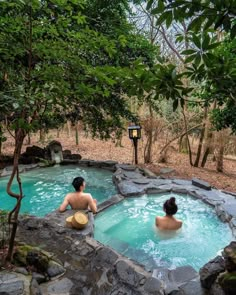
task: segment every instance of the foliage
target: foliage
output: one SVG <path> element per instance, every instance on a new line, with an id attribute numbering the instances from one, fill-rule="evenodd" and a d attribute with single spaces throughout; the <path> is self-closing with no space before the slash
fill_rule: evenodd
<path id="1" fill-rule="evenodd" d="M 12 128 L 23 127 L 26 131 L 35 130 L 47 124 L 53 127 L 57 124 L 61 124 L 62 120 L 59 115 L 66 116 L 67 110 L 72 113 L 74 108 L 80 113 L 79 117 L 94 134 L 103 137 L 108 137 L 114 131 L 122 127 L 121 117 L 132 118 L 125 100 L 121 94 L 126 90 L 120 87 L 120 82 L 115 73 L 117 65 L 126 66 L 137 57 L 144 55 L 144 59 L 151 63 L 152 56 L 148 55 L 151 49 L 141 36 L 136 38 L 131 31 L 127 39 L 123 35 L 118 36 L 119 31 L 112 36 L 100 26 L 96 32 L 92 27 L 92 21 L 83 13 L 88 4 L 84 1 L 74 1 L 70 0 L 60 1 L 12 1 L 2 1 L 0 22 L 3 29 L 0 36 L 2 46 L 0 47 L 1 76 L 6 78 L 2 80 L 3 87 L 1 97 L 5 102 L 6 93 L 13 99 L 11 107 L 7 113 L 9 122 Z M 125 55 L 119 54 L 120 48 L 124 48 L 123 53 L 129 47 L 129 54 Z M 130 29 L 123 19 L 127 33 Z M 119 30 L 124 30 L 120 25 Z"/>
<path id="2" fill-rule="evenodd" d="M 158 24 L 165 23 L 167 27 L 171 25 L 173 21 L 181 22 L 185 20 L 188 24 L 187 36 L 176 36 L 177 41 L 183 38 L 187 38 L 189 48 L 181 53 L 185 56 L 186 69 L 185 75 L 189 78 L 193 85 L 196 85 L 193 95 L 201 99 L 206 106 L 215 103 L 215 109 L 212 115 L 212 121 L 217 130 L 228 127 L 232 128 L 233 132 L 236 132 L 235 123 L 235 115 L 236 105 L 235 101 L 236 71 L 235 63 L 236 57 L 235 49 L 236 45 L 234 37 L 236 33 L 236 24 L 235 20 L 236 8 L 236 1 L 213 1 L 209 0 L 205 1 L 198 0 L 194 1 L 184 1 L 180 0 L 172 1 L 160 0 L 162 1 L 148 1 L 148 8 L 152 9 L 152 13 L 159 15 Z M 225 32 L 217 32 L 220 29 Z"/>
<path id="3" fill-rule="evenodd" d="M 160 110 L 159 109 L 159 101 L 163 99 L 172 100 L 174 112 L 176 110 L 179 104 L 182 105 L 184 104 L 183 96 L 188 94 L 188 92 L 192 90 L 184 86 L 182 79 L 182 75 L 178 73 L 175 66 L 171 64 L 161 63 L 156 64 L 152 67 L 148 67 L 142 63 L 138 61 L 133 64 L 129 74 L 129 78 L 124 82 L 129 84 L 129 94 L 134 95 L 138 95 L 141 104 L 145 101 L 149 105 L 156 111 Z"/>
<path id="4" fill-rule="evenodd" d="M 162 14 L 158 21 L 158 24 L 165 22 L 168 28 L 171 24 L 173 20 L 175 20 L 181 23 L 184 20 L 188 20 L 189 24 L 188 26 L 188 30 L 193 30 L 197 32 L 202 28 L 205 30 L 213 26 L 214 30 L 222 29 L 226 32 L 230 33 L 232 40 L 236 35 L 236 23 L 235 19 L 236 15 L 236 4 L 235 0 L 196 0 L 192 1 L 186 0 L 177 0 L 173 1 L 169 0 L 147 0 L 147 9 L 153 8 L 152 11 L 153 14 Z"/>

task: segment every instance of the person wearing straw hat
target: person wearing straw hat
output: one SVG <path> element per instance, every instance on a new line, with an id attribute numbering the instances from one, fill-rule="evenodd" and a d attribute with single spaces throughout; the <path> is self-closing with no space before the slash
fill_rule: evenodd
<path id="1" fill-rule="evenodd" d="M 59 208 L 59 212 L 64 212 L 69 204 L 72 209 L 79 210 L 86 210 L 88 209 L 95 213 L 97 212 L 97 200 L 92 198 L 91 194 L 83 192 L 85 188 L 85 182 L 84 178 L 80 177 L 75 177 L 72 183 L 75 189 L 75 192 L 69 193 L 65 196 L 64 200 L 60 206 Z"/>

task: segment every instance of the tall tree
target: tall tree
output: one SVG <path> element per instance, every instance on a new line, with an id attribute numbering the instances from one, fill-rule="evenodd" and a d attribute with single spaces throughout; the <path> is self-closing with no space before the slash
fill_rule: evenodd
<path id="1" fill-rule="evenodd" d="M 118 38 L 100 30 L 95 31 L 83 13 L 88 1 L 62 0 L 28 0 L 22 1 L 8 0 L 1 1 L 0 20 L 0 74 L 1 79 L 0 100 L 5 103 L 0 105 L 0 111 L 5 113 L 5 120 L 15 139 L 14 164 L 12 174 L 7 185 L 7 193 L 16 199 L 16 205 L 9 215 L 9 222 L 12 226 L 8 255 L 6 260 L 11 261 L 15 235 L 17 228 L 17 221 L 23 193 L 18 167 L 18 162 L 24 138 L 31 131 L 39 130 L 44 125 L 53 122 L 59 125 L 62 120 L 55 120 L 59 113 L 66 115 L 74 110 L 77 111 L 86 128 L 90 130 L 94 136 L 99 136 L 103 138 L 107 138 L 123 127 L 123 118 L 134 120 L 126 99 L 123 95 L 127 88 L 122 82 L 125 78 L 127 69 L 115 63 L 117 52 L 133 39 L 133 32 L 127 42 L 123 37 Z M 18 194 L 12 191 L 11 186 L 14 178 L 18 178 L 19 190 Z M 146 51 L 141 48 L 132 51 L 134 59 Z M 7 98 L 11 97 L 11 107 L 6 107 Z M 145 43 L 141 36 L 139 44 Z M 126 66 L 132 58 L 127 58 Z"/>

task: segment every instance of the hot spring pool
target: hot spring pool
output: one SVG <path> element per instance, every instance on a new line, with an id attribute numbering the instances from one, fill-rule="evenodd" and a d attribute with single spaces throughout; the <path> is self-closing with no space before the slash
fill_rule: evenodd
<path id="1" fill-rule="evenodd" d="M 113 206 L 98 214 L 95 219 L 95 239 L 106 245 L 109 245 L 122 254 L 139 262 L 150 268 L 157 266 L 162 266 L 172 268 L 185 265 L 190 265 L 197 270 L 210 260 L 216 256 L 218 252 L 232 240 L 232 234 L 228 224 L 222 223 L 215 213 L 214 209 L 198 200 L 186 195 L 182 195 L 170 194 L 175 197 L 179 208 L 176 218 L 183 220 L 183 227 L 178 233 L 162 232 L 158 231 L 154 225 L 156 215 L 164 215 L 162 208 L 164 201 L 170 197 L 170 195 L 155 195 L 126 199 L 118 204 Z"/>
<path id="2" fill-rule="evenodd" d="M 25 173 L 20 174 L 22 182 L 24 197 L 22 201 L 21 213 L 26 213 L 38 216 L 43 216 L 52 211 L 58 208 L 67 193 L 75 190 L 71 184 L 74 177 L 81 176 L 86 180 L 86 190 L 84 191 L 91 193 L 93 197 L 97 199 L 98 203 L 101 203 L 116 193 L 116 191 L 112 181 L 112 172 L 102 169 L 82 167 L 78 167 L 71 165 L 69 166 L 56 166 L 47 168 L 35 169 Z M 7 210 L 12 210 L 16 202 L 14 198 L 8 196 L 6 192 L 6 187 L 9 177 L 0 178 L 0 209 Z M 13 188 L 13 191 L 19 192 L 18 187 L 15 180 Z"/>

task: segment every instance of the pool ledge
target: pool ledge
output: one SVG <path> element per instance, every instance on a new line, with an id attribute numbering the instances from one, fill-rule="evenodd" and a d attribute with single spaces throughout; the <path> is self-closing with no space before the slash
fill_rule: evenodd
<path id="1" fill-rule="evenodd" d="M 90 222 L 85 232 L 65 228 L 65 218 L 73 213 L 68 210 L 64 213 L 52 212 L 44 218 L 25 217 L 20 220 L 17 236 L 19 240 L 28 244 L 39 245 L 43 249 L 53 252 L 65 268 L 66 272 L 63 277 L 56 280 L 41 284 L 39 289 L 43 289 L 45 294 L 52 294 L 51 290 L 65 281 L 65 289 L 63 294 L 119 294 L 153 294 L 162 295 L 166 294 L 197 295 L 205 295 L 205 289 L 201 286 L 199 274 L 190 266 L 179 267 L 174 270 L 163 268 L 156 268 L 151 271 L 145 270 L 143 266 L 121 255 L 111 248 L 104 245 L 93 239 L 93 215 L 90 213 Z M 228 222 L 235 238 L 236 234 L 236 194 L 214 189 L 208 184 L 195 179 L 194 181 L 175 179 L 163 179 L 135 166 L 113 163 L 109 162 L 107 169 L 114 171 L 113 181 L 119 193 L 98 206 L 98 213 L 128 197 L 141 196 L 145 194 L 172 192 L 188 194 L 199 199 L 215 208 L 216 213 L 223 222 Z M 84 160 L 83 165 L 103 168 L 99 162 Z"/>

